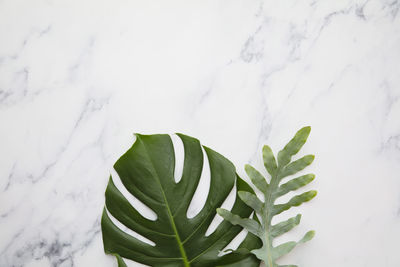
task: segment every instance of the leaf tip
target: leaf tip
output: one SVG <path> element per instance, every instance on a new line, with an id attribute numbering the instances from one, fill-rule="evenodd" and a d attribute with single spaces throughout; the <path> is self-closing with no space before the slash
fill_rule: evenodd
<path id="1" fill-rule="evenodd" d="M 250 195 L 251 193 L 244 191 L 238 191 L 237 194 L 242 201 L 245 202 L 247 201 L 245 200 L 249 197 L 249 193 Z"/>
<path id="2" fill-rule="evenodd" d="M 226 210 L 222 208 L 217 208 L 216 210 L 217 214 L 223 217 L 223 215 L 227 214 L 226 213 Z"/>
<path id="3" fill-rule="evenodd" d="M 240 196 L 238 197 L 242 197 L 241 198 L 245 196 L 250 192 L 245 191 L 239 191 L 236 193 Z"/>
<path id="4" fill-rule="evenodd" d="M 306 126 L 302 128 L 297 132 L 299 132 L 309 135 L 309 134 L 311 130 L 311 126 Z"/>
<path id="5" fill-rule="evenodd" d="M 264 151 L 272 151 L 272 150 L 268 145 L 264 145 L 262 149 Z"/>
<path id="6" fill-rule="evenodd" d="M 309 231 L 308 231 L 301 240 L 300 242 L 304 243 L 305 242 L 309 241 L 314 238 L 315 234 L 315 231 L 313 230 Z"/>
<path id="7" fill-rule="evenodd" d="M 231 215 L 232 215 L 231 212 L 225 209 L 221 208 L 217 208 L 216 210 L 218 215 L 222 217 L 224 220 L 228 220 L 228 222 Z"/>
<path id="8" fill-rule="evenodd" d="M 142 136 L 142 134 L 138 133 L 134 133 L 134 136 L 138 139 L 140 139 Z"/>
<path id="9" fill-rule="evenodd" d="M 309 190 L 310 200 L 316 196 L 318 192 L 315 190 L 311 190 L 310 192 Z"/>
<path id="10" fill-rule="evenodd" d="M 250 171 L 252 167 L 251 165 L 247 164 L 245 164 L 244 168 L 246 172 Z"/>
<path id="11" fill-rule="evenodd" d="M 309 162 L 312 163 L 314 161 L 315 157 L 315 155 L 311 154 L 306 156 Z"/>

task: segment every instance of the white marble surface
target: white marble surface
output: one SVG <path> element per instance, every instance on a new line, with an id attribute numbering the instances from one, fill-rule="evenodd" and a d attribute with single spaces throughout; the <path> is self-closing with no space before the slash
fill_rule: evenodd
<path id="1" fill-rule="evenodd" d="M 276 152 L 301 126 L 312 125 L 312 133 L 302 153 L 315 153 L 316 159 L 310 170 L 317 175 L 316 181 L 305 189 L 316 188 L 319 192 L 318 197 L 300 208 L 303 218 L 301 226 L 286 237 L 295 239 L 308 229 L 315 229 L 317 234 L 314 240 L 296 249 L 281 261 L 305 267 L 335 266 L 362 267 L 400 267 L 399 240 L 400 230 L 400 0 L 274 1 L 249 0 L 155 1 L 110 1 L 0 0 L 0 266 L 116 266 L 114 259 L 103 252 L 99 221 L 104 201 L 103 193 L 114 162 L 134 141 L 133 133 L 168 133 L 181 132 L 194 136 L 232 160 L 243 177 L 245 162 L 261 168 L 260 148 L 269 143 Z"/>

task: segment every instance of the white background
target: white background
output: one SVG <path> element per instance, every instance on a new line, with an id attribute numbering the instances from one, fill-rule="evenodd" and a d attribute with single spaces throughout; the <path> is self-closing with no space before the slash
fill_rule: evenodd
<path id="1" fill-rule="evenodd" d="M 317 159 L 309 170 L 317 175 L 316 180 L 305 189 L 317 189 L 319 193 L 314 200 L 295 210 L 303 214 L 301 225 L 282 239 L 297 239 L 307 230 L 316 229 L 315 239 L 297 248 L 279 263 L 297 264 L 302 267 L 400 267 L 399 245 L 400 228 L 400 0 L 346 0 L 326 1 L 304 0 L 206 0 L 192 1 L 162 0 L 106 1 L 0 0 L 0 266 L 116 266 L 115 259 L 104 254 L 99 221 L 104 203 L 104 192 L 113 163 L 134 143 L 134 132 L 147 134 L 181 132 L 195 137 L 232 160 L 241 176 L 246 178 L 243 167 L 247 162 L 262 170 L 261 147 L 268 143 L 276 153 L 301 126 L 312 125 L 311 135 L 301 154 L 314 153 Z"/>

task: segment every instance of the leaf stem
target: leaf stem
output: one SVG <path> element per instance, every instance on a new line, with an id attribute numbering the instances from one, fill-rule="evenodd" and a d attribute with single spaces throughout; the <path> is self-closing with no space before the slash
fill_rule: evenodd
<path id="1" fill-rule="evenodd" d="M 160 190 L 163 196 L 164 201 L 166 206 L 169 219 L 172 227 L 175 234 L 175 238 L 176 238 L 179 249 L 181 253 L 184 264 L 185 267 L 190 267 L 190 265 L 184 248 L 177 229 L 174 220 L 174 218 L 170 209 L 168 201 L 163 188 L 161 184 L 159 176 L 157 172 L 158 171 L 155 171 L 157 179 L 156 180 L 160 188 Z M 153 166 L 154 169 L 156 170 L 150 156 L 149 156 L 149 160 Z M 147 148 L 148 147 L 144 146 L 147 155 L 149 155 Z"/>
<path id="2" fill-rule="evenodd" d="M 271 178 L 270 185 L 264 196 L 265 199 L 264 212 L 263 220 L 266 220 L 262 223 L 264 223 L 264 227 L 266 234 L 265 238 L 266 240 L 266 245 L 268 261 L 266 264 L 268 264 L 267 267 L 273 267 L 272 254 L 272 241 L 270 237 L 270 229 L 269 229 L 271 225 L 272 217 L 271 211 L 273 210 L 274 200 L 275 202 L 275 197 L 273 196 L 273 192 L 275 192 L 279 184 L 278 174 L 280 169 L 279 167 L 278 167 L 275 173 Z"/>
<path id="3" fill-rule="evenodd" d="M 190 265 L 185 251 L 183 247 L 182 242 L 179 235 L 171 212 L 167 201 L 166 200 L 164 192 L 163 192 L 169 217 L 173 230 L 175 234 L 176 239 L 184 262 L 184 266 L 186 267 L 190 267 Z"/>

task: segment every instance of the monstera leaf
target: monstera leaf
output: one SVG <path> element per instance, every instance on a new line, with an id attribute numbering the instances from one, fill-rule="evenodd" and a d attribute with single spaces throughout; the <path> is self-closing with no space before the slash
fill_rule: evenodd
<path id="1" fill-rule="evenodd" d="M 315 177 L 313 174 L 304 175 L 281 184 L 282 180 L 286 177 L 294 174 L 302 170 L 313 162 L 314 156 L 310 155 L 305 156 L 295 161 L 291 162 L 292 155 L 296 155 L 306 141 L 310 131 L 310 127 L 305 127 L 298 131 L 292 140 L 278 153 L 277 162 L 269 146 L 264 146 L 263 151 L 263 158 L 265 167 L 271 178 L 269 182 L 254 168 L 249 165 L 245 165 L 245 169 L 252 182 L 264 195 L 264 203 L 254 194 L 248 191 L 239 191 L 238 195 L 245 203 L 255 211 L 260 220 L 255 220 L 248 218 L 244 218 L 239 214 L 222 209 L 218 209 L 218 213 L 226 220 L 230 222 L 234 225 L 239 225 L 260 238 L 262 241 L 262 247 L 251 251 L 257 258 L 265 262 L 267 267 L 280 267 L 274 262 L 280 257 L 290 252 L 297 244 L 306 242 L 314 237 L 314 231 L 307 232 L 303 238 L 297 242 L 288 242 L 275 247 L 272 244 L 274 238 L 279 236 L 289 231 L 300 223 L 301 214 L 272 226 L 271 222 L 273 217 L 293 207 L 308 201 L 315 197 L 317 192 L 312 190 L 293 197 L 286 204 L 275 204 L 276 199 L 286 194 L 291 191 L 294 191 L 310 183 Z M 284 265 L 287 267 L 295 267 L 295 265 Z"/>
<path id="2" fill-rule="evenodd" d="M 130 259 L 151 266 L 191 266 L 195 267 L 216 266 L 259 266 L 259 260 L 251 254 L 235 252 L 219 257 L 218 255 L 243 228 L 223 221 L 211 235 L 204 236 L 216 214 L 216 208 L 220 207 L 232 189 L 236 181 L 238 190 L 253 194 L 252 189 L 238 177 L 231 162 L 221 155 L 207 147 L 203 146 L 205 152 L 208 158 L 210 170 L 210 189 L 204 206 L 196 216 L 189 219 L 186 214 L 200 179 L 203 167 L 203 156 L 202 147 L 197 139 L 181 134 L 177 134 L 183 143 L 184 151 L 183 175 L 177 184 L 174 179 L 175 158 L 173 144 L 169 135 L 137 135 L 137 139 L 131 148 L 115 163 L 114 167 L 127 191 L 156 213 L 158 219 L 154 220 L 147 219 L 137 211 L 117 188 L 110 177 L 106 192 L 106 207 L 103 212 L 101 224 L 105 252 L 117 256 L 118 266 L 126 266 L 122 258 Z M 154 242 L 154 246 L 133 237 L 116 226 L 110 218 L 109 214 L 128 228 Z M 253 211 L 237 197 L 231 212 L 247 218 Z M 260 240 L 250 233 L 240 245 L 241 251 L 247 251 L 260 246 Z"/>

